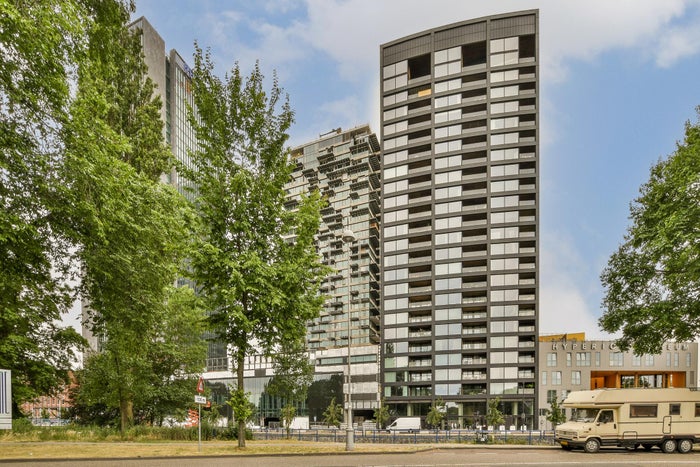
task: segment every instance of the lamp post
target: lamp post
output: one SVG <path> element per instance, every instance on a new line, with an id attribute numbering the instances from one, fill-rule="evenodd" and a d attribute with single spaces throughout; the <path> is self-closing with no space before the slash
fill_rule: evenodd
<path id="1" fill-rule="evenodd" d="M 354 232 L 349 229 L 344 229 L 342 236 L 342 241 L 347 247 L 348 252 L 347 277 L 347 330 L 348 334 L 347 347 L 347 394 L 346 425 L 346 451 L 354 451 L 354 432 L 353 427 L 351 376 L 351 309 L 350 304 L 351 298 L 350 289 L 351 279 L 350 256 L 350 244 L 356 240 Z"/>

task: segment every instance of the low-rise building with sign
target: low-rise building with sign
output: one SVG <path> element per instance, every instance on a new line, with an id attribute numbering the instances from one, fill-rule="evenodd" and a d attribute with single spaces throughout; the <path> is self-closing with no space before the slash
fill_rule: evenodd
<path id="1" fill-rule="evenodd" d="M 546 419 L 546 412 L 555 398 L 559 403 L 572 391 L 602 388 L 620 388 L 643 387 L 657 388 L 676 387 L 698 387 L 698 342 L 666 342 L 659 353 L 647 355 L 636 355 L 631 351 L 622 352 L 613 340 L 587 340 L 584 333 L 539 336 L 539 383 L 538 400 L 540 429 L 551 429 L 551 424 Z"/>

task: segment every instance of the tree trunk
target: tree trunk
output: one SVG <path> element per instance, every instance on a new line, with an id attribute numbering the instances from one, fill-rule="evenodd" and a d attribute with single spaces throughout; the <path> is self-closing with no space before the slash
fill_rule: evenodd
<path id="1" fill-rule="evenodd" d="M 242 391 L 245 395 L 244 388 L 244 356 L 243 352 L 239 351 L 237 357 L 237 381 L 238 389 Z M 246 420 L 240 416 L 237 421 L 238 421 L 238 447 L 244 448 L 246 444 L 245 442 L 246 434 Z"/>
<path id="2" fill-rule="evenodd" d="M 121 434 L 124 435 L 127 429 L 133 425 L 133 400 L 122 397 L 120 400 L 121 431 Z"/>

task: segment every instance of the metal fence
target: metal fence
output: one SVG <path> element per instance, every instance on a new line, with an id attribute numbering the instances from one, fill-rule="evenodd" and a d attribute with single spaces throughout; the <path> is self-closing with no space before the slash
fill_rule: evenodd
<path id="1" fill-rule="evenodd" d="M 355 429 L 355 443 L 415 444 L 425 443 L 506 444 L 535 445 L 554 445 L 554 431 L 498 431 L 452 430 L 422 430 L 418 432 L 410 433 L 387 432 L 386 430 Z M 322 442 L 344 442 L 346 438 L 346 431 L 341 429 L 290 429 L 289 438 L 285 429 L 265 429 L 252 432 L 254 440 L 277 440 L 292 439 L 301 441 Z"/>

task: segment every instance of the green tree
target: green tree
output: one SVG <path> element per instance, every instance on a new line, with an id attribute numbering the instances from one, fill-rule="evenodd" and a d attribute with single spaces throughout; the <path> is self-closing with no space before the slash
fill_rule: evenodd
<path id="1" fill-rule="evenodd" d="M 684 140 L 678 144 L 674 153 L 651 168 L 649 180 L 640 188 L 640 195 L 632 204 L 630 210 L 631 225 L 628 229 L 622 244 L 610 258 L 601 278 L 605 291 L 603 302 L 604 313 L 600 320 L 601 329 L 611 333 L 622 333 L 617 342 L 622 351 L 632 348 L 637 355 L 658 353 L 665 341 L 693 341 L 700 332 L 700 301 L 697 294 L 700 289 L 700 157 L 700 124 L 687 122 Z"/>
<path id="2" fill-rule="evenodd" d="M 82 55 L 87 17 L 80 1 L 60 0 L 29 2 L 21 0 L 2 0 L 0 4 L 0 367 L 12 369 L 12 393 L 13 415 L 21 416 L 19 406 L 24 402 L 55 391 L 69 382 L 68 371 L 83 340 L 74 329 L 57 324 L 74 299 L 67 283 L 72 276 L 69 245 L 52 210 L 63 203 L 56 190 L 63 183 L 56 177 L 62 143 L 60 136 L 70 98 L 71 71 Z"/>
<path id="3" fill-rule="evenodd" d="M 436 429 L 439 429 L 444 419 L 446 414 L 446 409 L 445 404 L 440 398 L 432 404 L 426 417 L 426 423 L 430 426 Z"/>
<path id="4" fill-rule="evenodd" d="M 308 390 L 313 381 L 313 367 L 310 363 L 304 340 L 296 340 L 280 343 L 279 350 L 275 356 L 273 365 L 275 369 L 275 376 L 271 379 L 266 388 L 266 392 L 272 395 L 280 397 L 289 402 L 296 403 L 306 400 Z"/>
<path id="5" fill-rule="evenodd" d="M 340 427 L 340 421 L 343 415 L 343 410 L 340 404 L 336 404 L 334 396 L 330 402 L 323 414 L 323 421 L 325 425 L 329 426 L 333 426 Z"/>
<path id="6" fill-rule="evenodd" d="M 295 406 L 289 403 L 281 409 L 281 417 L 283 421 L 285 427 L 287 438 L 291 437 L 290 436 L 291 430 L 291 425 L 296 415 L 297 411 Z"/>
<path id="7" fill-rule="evenodd" d="M 90 325 L 102 344 L 98 354 L 88 357 L 82 382 L 88 395 L 96 390 L 106 407 L 119 407 L 122 434 L 134 421 L 134 407 L 163 396 L 164 378 L 185 380 L 203 366 L 194 367 L 189 357 L 185 368 L 173 365 L 181 355 L 177 336 L 163 335 L 168 326 L 175 326 L 184 315 L 196 326 L 198 319 L 187 306 L 171 306 L 171 288 L 185 259 L 193 217 L 189 206 L 175 189 L 159 182 L 156 175 L 165 168 L 162 161 L 170 157 L 163 140 L 158 99 L 149 98 L 152 88 L 144 74 L 143 58 L 133 45 L 139 38 L 126 27 L 132 5 L 116 1 L 89 0 L 92 22 L 90 27 L 88 53 L 78 70 L 78 92 L 71 108 L 71 121 L 65 125 L 65 153 L 66 207 L 62 213 L 72 231 L 81 267 L 81 291 L 89 303 Z M 199 359 L 198 347 L 188 347 Z M 183 388 L 191 383 L 179 381 Z M 178 399 L 186 392 L 181 388 Z M 174 368 L 177 372 L 163 375 Z"/>
<path id="8" fill-rule="evenodd" d="M 499 397 L 492 399 L 488 400 L 488 405 L 487 409 L 486 418 L 487 425 L 495 428 L 500 425 L 504 423 L 505 420 L 503 414 L 499 408 L 500 404 L 500 398 Z"/>
<path id="9" fill-rule="evenodd" d="M 556 429 L 556 426 L 566 421 L 566 417 L 564 409 L 560 405 L 559 401 L 554 397 L 550 403 L 550 409 L 547 409 L 545 417 L 552 425 L 553 429 Z"/>
<path id="10" fill-rule="evenodd" d="M 374 414 L 374 420 L 378 429 L 382 429 L 385 428 L 387 423 L 390 419 L 391 415 L 389 411 L 388 407 L 383 398 L 382 399 L 379 408 L 375 409 Z"/>
<path id="11" fill-rule="evenodd" d="M 236 374 L 237 402 L 245 401 L 244 361 L 247 355 L 260 352 L 271 359 L 283 352 L 282 345 L 304 341 L 307 321 L 318 315 L 324 298 L 319 294 L 320 282 L 325 273 L 315 248 L 314 237 L 319 227 L 321 198 L 317 192 L 312 193 L 293 211 L 286 211 L 284 185 L 289 181 L 293 165 L 284 146 L 288 138 L 287 131 L 293 119 L 293 113 L 275 78 L 270 93 L 263 91 L 263 77 L 257 65 L 245 80 L 236 64 L 223 82 L 214 75 L 212 58 L 196 46 L 192 88 L 197 114 L 189 116 L 201 149 L 191 154 L 191 167 L 180 166 L 179 170 L 195 187 L 193 204 L 199 213 L 202 227 L 191 262 L 192 278 L 200 288 L 211 314 L 209 320 L 216 338 L 229 347 Z M 245 406 L 233 405 L 234 416 L 239 424 L 239 433 L 245 430 Z M 245 447 L 245 437 L 239 437 L 239 447 Z"/>

